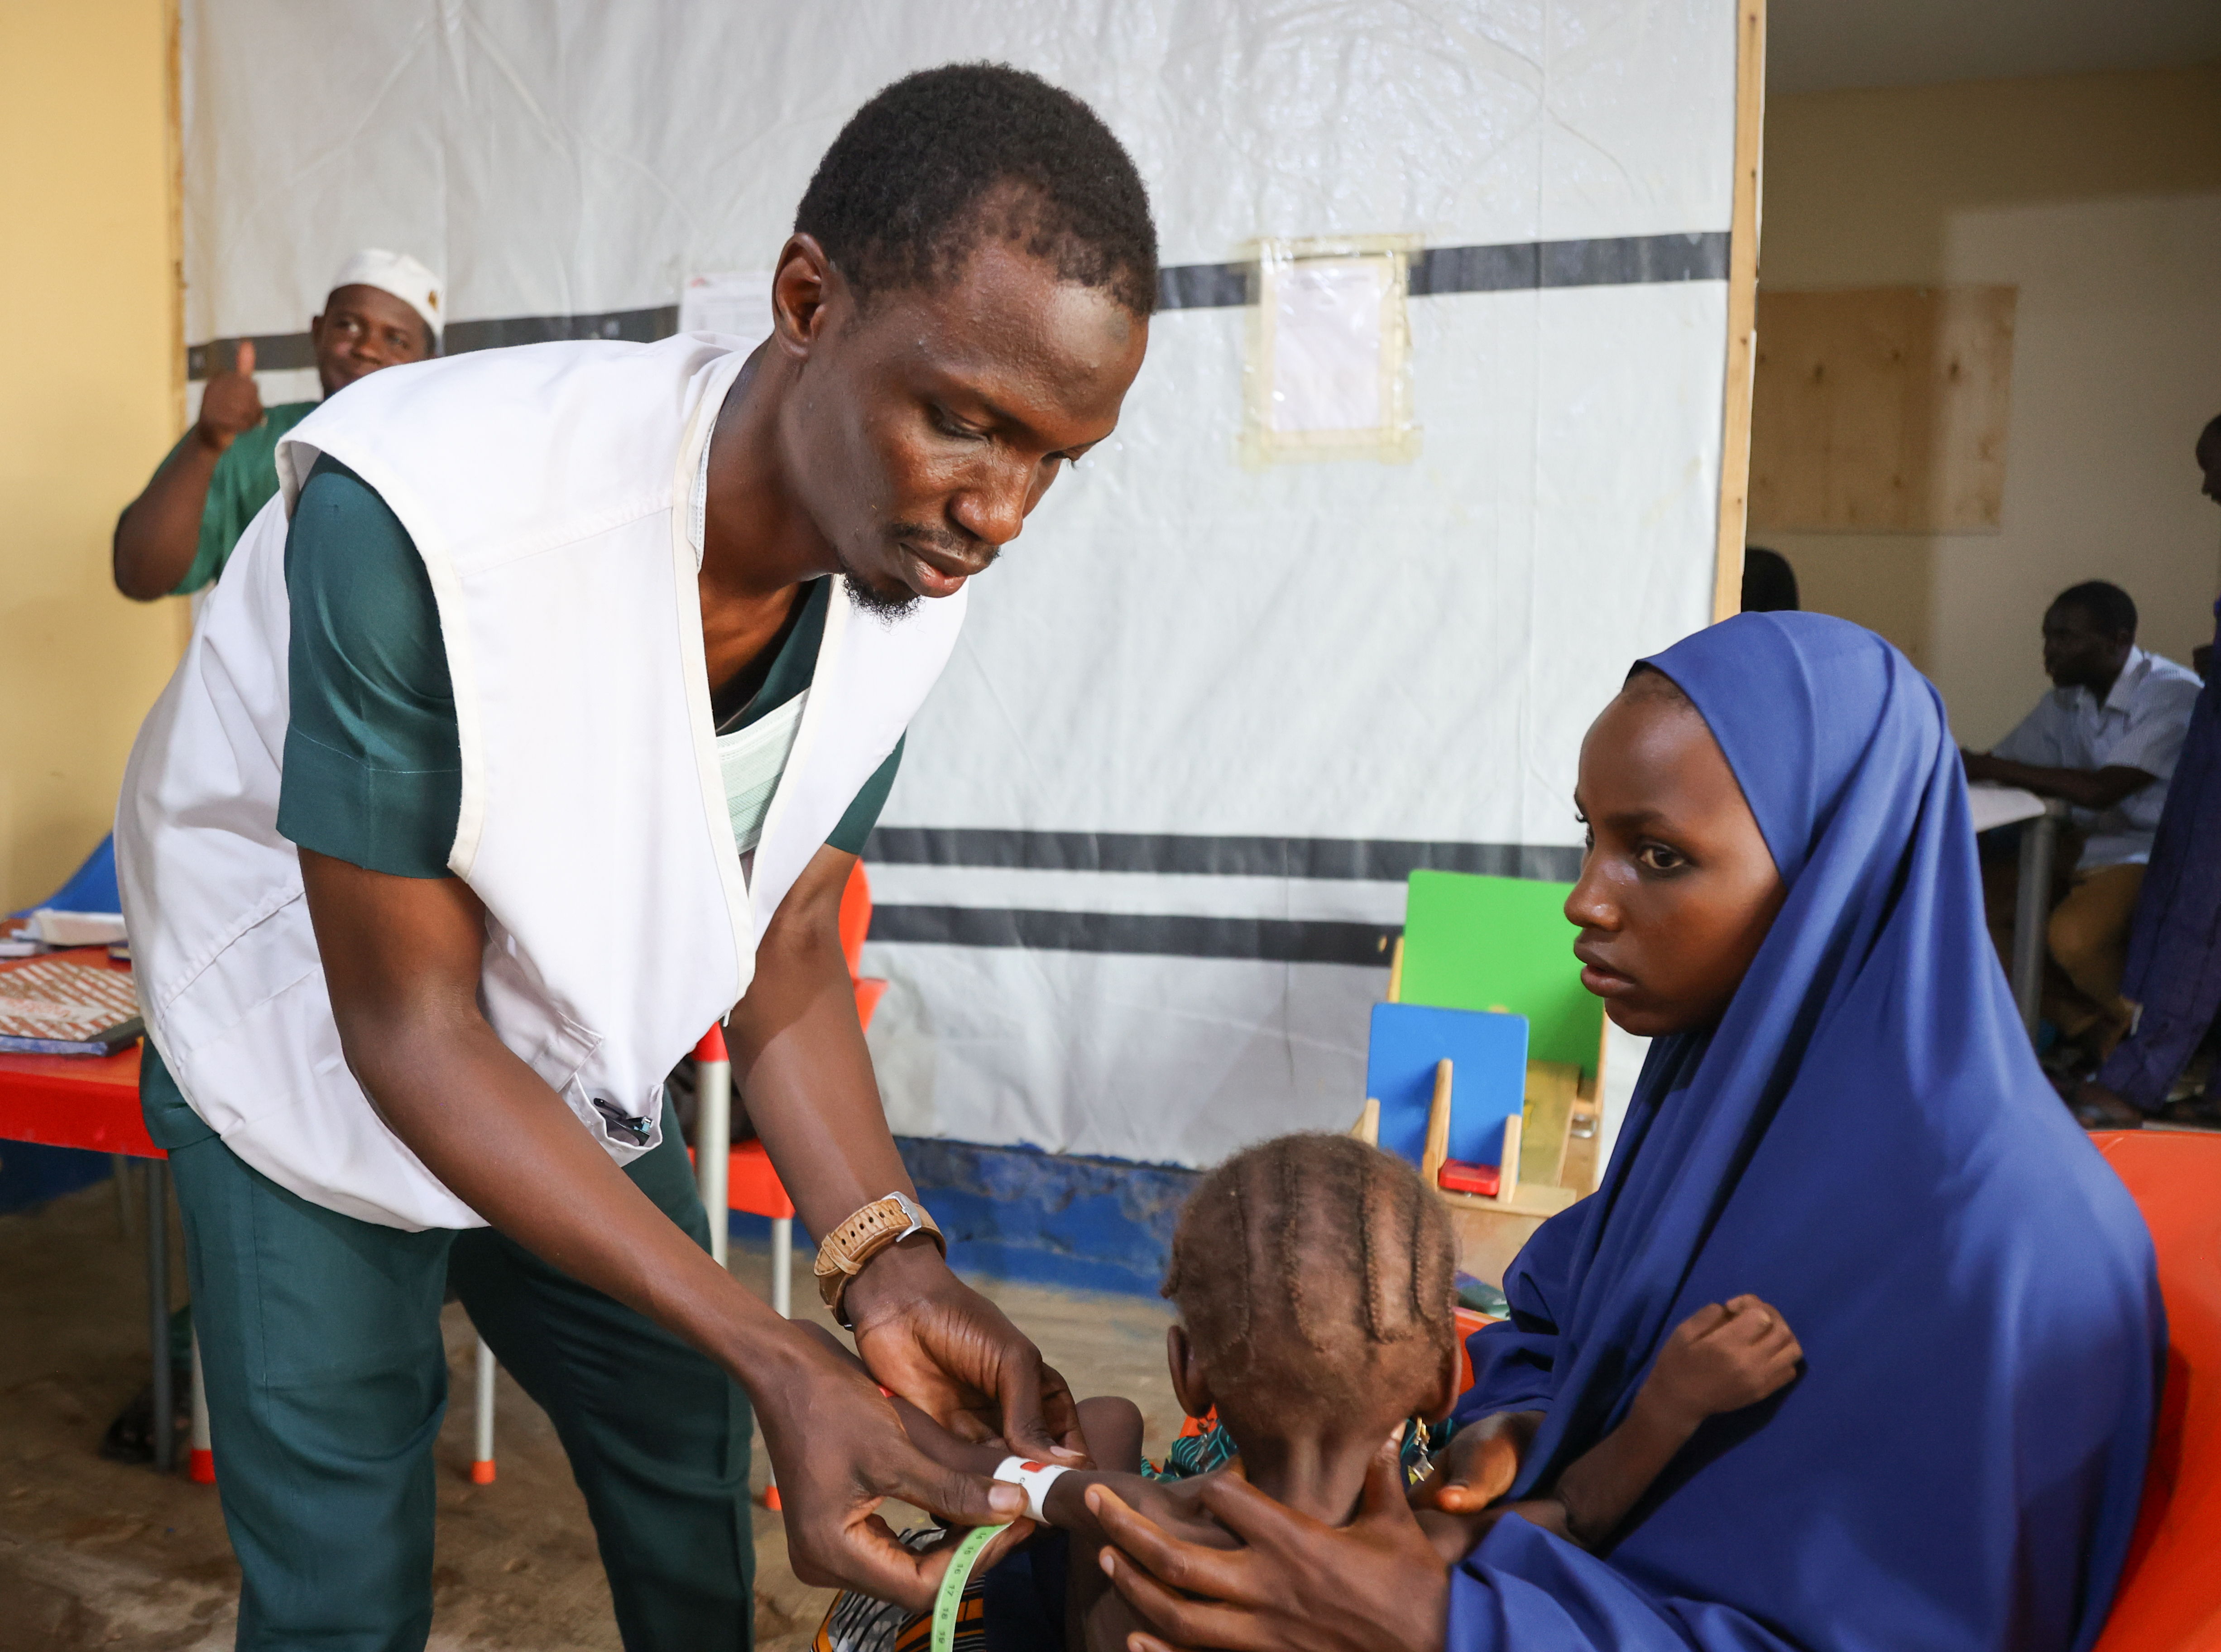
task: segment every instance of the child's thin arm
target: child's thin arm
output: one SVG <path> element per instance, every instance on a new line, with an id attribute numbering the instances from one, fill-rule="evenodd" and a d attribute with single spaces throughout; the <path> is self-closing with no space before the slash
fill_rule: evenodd
<path id="1" fill-rule="evenodd" d="M 1555 1499 L 1563 1506 L 1566 1536 L 1592 1549 L 1611 1536 L 1707 1417 L 1742 1409 L 1771 1395 L 1793 1379 L 1802 1351 L 1780 1315 L 1755 1297 L 1744 1296 L 1700 1310 L 1675 1329 L 1623 1423 L 1561 1474 Z"/>
<path id="2" fill-rule="evenodd" d="M 1104 1533 L 1084 1498 L 1087 1486 L 1100 1484 L 1111 1489 L 1127 1504 L 1190 1541 L 1236 1547 L 1230 1535 L 1166 1486 L 1139 1474 L 1098 1469 L 1071 1469 L 1055 1477 L 1042 1503 L 1048 1522 L 1092 1546 L 1104 1541 Z M 1010 1454 L 1004 1445 L 967 1442 L 958 1438 L 908 1402 L 896 1396 L 892 1401 L 913 1445 L 942 1465 L 983 1475 L 991 1474 Z"/>
<path id="3" fill-rule="evenodd" d="M 1703 1418 L 1678 1413 L 1654 1400 L 1650 1385 L 1646 1384 L 1623 1423 L 1567 1469 L 1558 1481 L 1555 1500 L 1563 1507 L 1565 1534 L 1586 1548 L 1595 1548 L 1611 1536 L 1692 1435 Z"/>

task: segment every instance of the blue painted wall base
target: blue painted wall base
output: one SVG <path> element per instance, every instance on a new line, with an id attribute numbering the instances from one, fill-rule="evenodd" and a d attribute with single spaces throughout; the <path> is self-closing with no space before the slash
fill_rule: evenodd
<path id="1" fill-rule="evenodd" d="M 1029 1148 L 994 1147 L 934 1139 L 897 1137 L 897 1144 L 921 1196 L 949 1240 L 950 1261 L 958 1270 L 1060 1288 L 1155 1297 L 1163 1279 L 1178 1212 L 1200 1173 L 1179 1167 L 1052 1155 Z M 766 1219 L 734 1213 L 729 1228 L 733 1237 L 752 1244 L 768 1242 L 769 1223 Z M 805 1253 L 813 1242 L 798 1231 L 796 1247 Z"/>

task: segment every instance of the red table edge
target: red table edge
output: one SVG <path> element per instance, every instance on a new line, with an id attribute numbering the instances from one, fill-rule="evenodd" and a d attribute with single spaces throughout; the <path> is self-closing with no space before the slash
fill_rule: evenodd
<path id="1" fill-rule="evenodd" d="M 0 1140 L 149 1158 L 166 1157 L 147 1133 L 139 1100 L 140 1043 L 109 1057 L 0 1052 Z M 128 971 L 128 965 L 108 959 L 104 948 L 82 948 L 44 955 Z"/>

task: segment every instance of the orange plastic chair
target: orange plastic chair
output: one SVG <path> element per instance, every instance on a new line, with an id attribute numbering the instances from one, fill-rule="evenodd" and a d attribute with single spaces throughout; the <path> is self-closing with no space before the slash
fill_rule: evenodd
<path id="1" fill-rule="evenodd" d="M 2221 1136 L 2155 1131 L 2099 1132 L 2092 1137 L 2137 1199 L 2153 1236 L 2171 1337 L 2159 1421 L 2135 1533 L 2114 1605 L 2094 1652 L 2210 1652 L 2221 1647 Z"/>
<path id="2" fill-rule="evenodd" d="M 861 977 L 861 952 L 869 931 L 873 906 L 869 882 L 863 863 L 859 860 L 843 892 L 836 924 L 848 972 L 854 985 L 860 1023 L 867 1029 L 875 1009 L 888 985 L 884 979 Z"/>

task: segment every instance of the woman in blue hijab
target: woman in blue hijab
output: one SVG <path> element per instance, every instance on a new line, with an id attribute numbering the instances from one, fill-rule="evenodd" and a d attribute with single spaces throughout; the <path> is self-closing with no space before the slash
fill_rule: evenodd
<path id="1" fill-rule="evenodd" d="M 2064 1652 L 2089 1647 L 2104 1624 L 2138 1506 L 2166 1339 L 2149 1236 L 2128 1195 L 2058 1102 L 2034 1061 L 1986 933 L 1963 779 L 1938 695 L 1894 648 L 1860 627 L 1818 615 L 1780 612 L 1730 619 L 1642 663 L 1584 745 L 1580 794 L 1592 842 L 1568 908 L 1589 985 L 1620 1025 L 1655 1038 L 1599 1192 L 1541 1228 L 1505 1278 L 1511 1319 L 1479 1333 L 1441 1507 L 1469 1509 L 1446 1567 L 1382 1474 L 1352 1525 L 1307 1523 L 1236 1483 L 1207 1486 L 1200 1500 L 1248 1546 L 1229 1553 L 1186 1543 L 1119 1508 L 1104 1511 L 1121 1548 L 1105 1569 L 1170 1642 L 1195 1646 L 1710 1652 Z M 1705 1424 L 1610 1540 L 1592 1554 L 1512 1515 L 1494 1499 L 1545 1494 L 1565 1467 L 1622 1421 L 1667 1334 L 1693 1311 L 1749 1292 L 1778 1306 L 1805 1349 L 1805 1369 L 1771 1400 Z"/>

